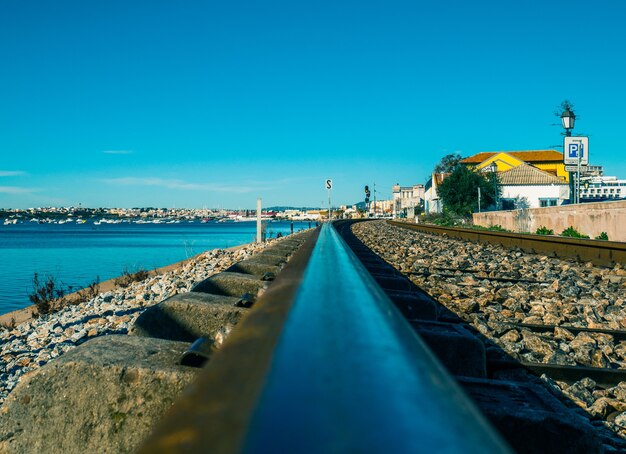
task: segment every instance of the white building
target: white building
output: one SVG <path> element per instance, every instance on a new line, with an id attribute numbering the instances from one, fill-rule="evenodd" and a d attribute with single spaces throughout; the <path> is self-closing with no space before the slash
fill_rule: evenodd
<path id="1" fill-rule="evenodd" d="M 439 213 L 443 212 L 443 204 L 438 194 L 438 187 L 448 174 L 442 173 L 433 173 L 431 177 L 424 187 L 424 212 L 428 214 Z"/>
<path id="2" fill-rule="evenodd" d="M 403 187 L 397 184 L 392 187 L 393 199 L 392 215 L 394 218 L 399 217 L 413 217 L 415 213 L 415 208 L 423 207 L 423 203 L 425 191 L 424 185 L 420 184 L 412 185 L 414 186 Z"/>
<path id="3" fill-rule="evenodd" d="M 596 176 L 596 177 L 581 178 L 580 199 L 588 202 L 593 201 L 613 200 L 626 198 L 626 180 L 618 180 L 617 177 L 611 176 Z"/>
<path id="4" fill-rule="evenodd" d="M 502 191 L 500 202 L 501 209 L 532 208 L 545 207 L 562 205 L 564 202 L 569 200 L 569 184 L 551 174 L 530 165 L 522 164 L 504 172 L 498 173 L 498 183 Z M 527 206 L 516 206 L 520 201 L 525 199 Z"/>

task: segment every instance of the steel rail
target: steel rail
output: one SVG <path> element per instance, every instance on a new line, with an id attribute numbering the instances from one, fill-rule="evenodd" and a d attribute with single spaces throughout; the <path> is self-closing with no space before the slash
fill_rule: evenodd
<path id="1" fill-rule="evenodd" d="M 152 437 L 143 447 L 142 452 L 366 452 L 441 452 L 468 453 L 511 452 L 506 445 L 389 300 L 331 224 L 324 224 L 309 257 L 294 258 L 277 278 L 279 293 L 271 287 L 207 366 L 198 381 L 173 408 Z M 284 272 L 288 273 L 287 283 L 280 283 Z"/>
<path id="2" fill-rule="evenodd" d="M 590 261 L 598 265 L 611 266 L 617 263 L 626 264 L 626 243 L 621 242 L 568 238 L 545 235 L 490 231 L 456 227 L 445 227 L 426 224 L 417 224 L 395 221 L 387 221 L 391 225 L 420 232 L 444 235 L 454 238 L 481 243 L 498 244 L 508 248 L 519 248 L 527 252 L 534 253 L 553 254 L 559 257 L 578 259 L 584 261 Z"/>

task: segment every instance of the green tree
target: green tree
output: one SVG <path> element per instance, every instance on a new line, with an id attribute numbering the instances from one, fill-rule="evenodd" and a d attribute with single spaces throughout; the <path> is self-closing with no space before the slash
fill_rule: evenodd
<path id="1" fill-rule="evenodd" d="M 445 178 L 439 187 L 438 192 L 444 204 L 444 210 L 464 216 L 468 216 L 472 213 L 478 210 L 478 187 L 481 191 L 481 205 L 483 209 L 491 208 L 495 207 L 496 193 L 497 190 L 499 199 L 501 192 L 501 188 L 497 181 L 497 174 L 475 171 L 463 165 L 459 164 L 454 168 L 449 176 Z"/>
<path id="2" fill-rule="evenodd" d="M 448 173 L 452 172 L 462 159 L 461 155 L 457 153 L 452 153 L 454 154 L 449 154 L 443 157 L 434 169 L 434 173 Z"/>

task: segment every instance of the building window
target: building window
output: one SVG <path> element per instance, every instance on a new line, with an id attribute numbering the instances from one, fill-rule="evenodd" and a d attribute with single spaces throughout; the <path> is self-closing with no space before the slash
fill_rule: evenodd
<path id="1" fill-rule="evenodd" d="M 541 198 L 540 200 L 539 198 L 540 207 L 546 207 L 557 206 L 558 202 L 558 199 L 554 198 Z"/>
<path id="2" fill-rule="evenodd" d="M 516 208 L 515 205 L 515 199 L 506 198 L 502 198 L 501 200 L 501 204 L 502 210 L 512 210 Z"/>

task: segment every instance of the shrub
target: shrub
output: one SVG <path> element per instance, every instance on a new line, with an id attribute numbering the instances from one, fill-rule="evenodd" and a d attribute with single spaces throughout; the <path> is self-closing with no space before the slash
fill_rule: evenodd
<path id="1" fill-rule="evenodd" d="M 477 225 L 473 225 L 472 228 L 478 230 L 492 231 L 505 232 L 511 232 L 500 225 L 491 225 L 488 227 L 481 226 Z"/>
<path id="2" fill-rule="evenodd" d="M 79 291 L 78 290 L 77 297 L 75 303 L 85 302 L 91 300 L 100 293 L 100 280 L 99 275 L 93 282 L 86 287 Z"/>
<path id="3" fill-rule="evenodd" d="M 589 238 L 589 236 L 581 234 L 572 226 L 570 226 L 561 233 L 560 235 L 564 237 L 587 239 Z"/>
<path id="4" fill-rule="evenodd" d="M 548 227 L 542 226 L 536 230 L 536 234 L 539 235 L 554 235 L 554 231 L 551 229 L 546 228 Z"/>
<path id="5" fill-rule="evenodd" d="M 44 283 L 40 282 L 38 273 L 34 273 L 33 280 L 33 284 L 34 292 L 28 296 L 30 300 L 36 307 L 38 315 L 49 313 L 53 311 L 55 304 L 59 305 L 63 305 L 65 292 L 60 288 L 53 276 L 48 276 Z"/>
<path id="6" fill-rule="evenodd" d="M 445 227 L 451 227 L 461 225 L 465 225 L 468 221 L 468 219 L 446 210 L 444 213 L 438 213 L 425 215 L 423 219 L 424 222 L 433 224 Z"/>
<path id="7" fill-rule="evenodd" d="M 132 274 L 128 269 L 124 269 L 121 276 L 114 279 L 114 284 L 123 288 L 127 287 L 134 282 L 142 281 L 149 277 L 149 272 L 143 269 L 140 269 Z"/>
<path id="8" fill-rule="evenodd" d="M 606 232 L 600 232 L 602 233 L 594 238 L 594 239 L 599 240 L 607 241 L 609 240 L 608 235 Z"/>

